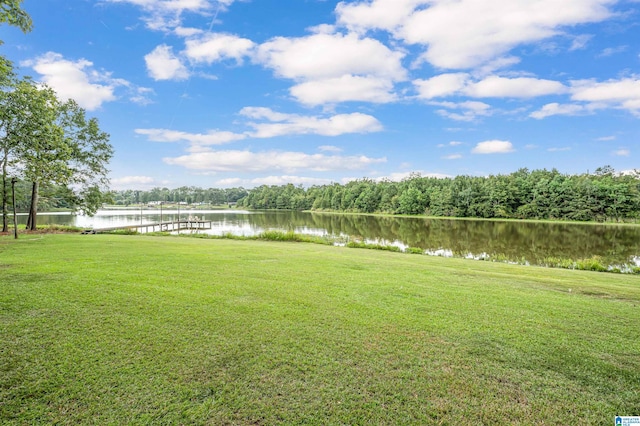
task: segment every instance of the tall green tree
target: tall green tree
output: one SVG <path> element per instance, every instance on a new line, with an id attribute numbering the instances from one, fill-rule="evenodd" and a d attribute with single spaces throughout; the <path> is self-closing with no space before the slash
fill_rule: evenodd
<path id="1" fill-rule="evenodd" d="M 65 195 L 70 206 L 90 214 L 94 213 L 101 204 L 106 194 L 108 182 L 106 176 L 108 172 L 106 167 L 113 153 L 108 134 L 100 130 L 97 120 L 93 118 L 87 119 L 85 112 L 73 99 L 61 103 L 53 90 L 25 79 L 16 84 L 13 90 L 5 94 L 6 101 L 1 110 L 4 127 L 2 144 L 3 150 L 3 178 L 6 182 L 7 168 L 31 183 L 31 198 L 28 228 L 36 230 L 40 187 L 42 184 L 63 186 L 68 189 L 59 193 Z"/>
<path id="2" fill-rule="evenodd" d="M 7 172 L 9 156 L 9 152 L 12 146 L 12 139 L 10 138 L 11 130 L 11 102 L 10 91 L 12 91 L 16 83 L 15 74 L 13 70 L 13 64 L 0 55 L 0 162 L 2 173 L 2 181 L 1 196 L 3 224 L 2 225 L 2 232 L 8 232 L 7 210 L 9 181 L 7 179 Z"/>
<path id="3" fill-rule="evenodd" d="M 3 219 L 2 232 L 6 232 L 8 227 L 7 220 L 7 208 L 8 192 L 7 187 L 8 147 L 6 146 L 9 142 L 6 131 L 7 116 L 4 107 L 6 104 L 8 91 L 15 82 L 15 75 L 12 62 L 8 60 L 3 56 L 0 56 L 0 152 L 0 164 L 2 164 L 2 215 Z M 0 0 L 0 23 L 7 23 L 10 25 L 16 26 L 25 33 L 31 31 L 32 27 L 32 21 L 30 17 L 21 7 L 23 0 Z"/>
<path id="4" fill-rule="evenodd" d="M 70 188 L 70 198 L 71 204 L 75 210 L 80 210 L 86 214 L 93 215 L 107 198 L 109 181 L 107 177 L 109 171 L 107 167 L 114 152 L 109 142 L 110 135 L 100 129 L 98 120 L 94 118 L 87 118 L 86 113 L 74 100 L 69 100 L 61 105 L 59 112 L 59 122 L 64 138 L 63 142 L 71 151 L 66 166 L 69 170 L 69 178 L 67 182 L 60 182 Z"/>
<path id="5" fill-rule="evenodd" d="M 18 103 L 24 107 L 21 113 L 14 115 L 17 131 L 12 135 L 17 140 L 15 161 L 24 178 L 32 183 L 31 200 L 28 223 L 28 228 L 35 231 L 37 223 L 37 210 L 39 198 L 39 187 L 43 183 L 67 184 L 71 176 L 71 172 L 67 165 L 71 158 L 72 148 L 66 144 L 62 127 L 58 123 L 61 108 L 61 104 L 53 90 L 47 87 L 40 87 L 32 83 L 24 81 L 16 88 L 15 94 Z"/>

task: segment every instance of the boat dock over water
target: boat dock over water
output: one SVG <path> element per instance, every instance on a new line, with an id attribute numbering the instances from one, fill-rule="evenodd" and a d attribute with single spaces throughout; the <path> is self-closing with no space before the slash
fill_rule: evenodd
<path id="1" fill-rule="evenodd" d="M 212 229 L 212 221 L 200 220 L 179 220 L 177 221 L 161 222 L 146 224 L 119 226 L 93 229 L 86 229 L 82 231 L 82 234 L 94 234 L 112 232 L 122 230 L 131 230 L 139 233 L 160 232 L 178 232 L 182 230 L 208 230 Z"/>

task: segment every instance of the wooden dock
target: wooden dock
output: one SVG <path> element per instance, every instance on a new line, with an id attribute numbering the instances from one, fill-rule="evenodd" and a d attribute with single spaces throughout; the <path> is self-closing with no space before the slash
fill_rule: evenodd
<path id="1" fill-rule="evenodd" d="M 178 232 L 182 230 L 188 230 L 192 231 L 196 230 L 208 230 L 212 229 L 212 221 L 196 220 L 179 220 L 177 221 L 161 222 L 148 224 L 132 225 L 121 226 L 93 229 L 85 229 L 81 234 L 94 234 L 111 232 L 121 230 L 131 230 L 139 233 L 160 232 Z"/>

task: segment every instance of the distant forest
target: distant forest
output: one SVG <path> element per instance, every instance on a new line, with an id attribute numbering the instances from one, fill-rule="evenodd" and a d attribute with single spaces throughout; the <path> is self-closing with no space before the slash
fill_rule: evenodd
<path id="1" fill-rule="evenodd" d="M 307 188 L 290 184 L 278 186 L 262 186 L 251 189 L 237 188 L 213 188 L 183 187 L 174 189 L 156 188 L 146 191 L 137 190 L 111 191 L 113 204 L 126 206 L 156 202 L 221 205 L 230 203 L 250 209 L 305 210 L 408 215 L 425 215 L 439 217 L 538 219 L 588 221 L 640 221 L 640 170 L 630 174 L 621 174 L 607 166 L 590 173 L 575 175 L 563 174 L 556 170 L 535 170 L 521 169 L 508 175 L 474 176 L 460 176 L 453 178 L 424 177 L 416 173 L 399 182 L 362 179 L 343 184 L 337 183 Z M 42 205 L 43 210 L 69 207 L 67 190 L 60 187 L 44 187 Z M 20 182 L 18 186 L 17 208 L 27 208 L 29 196 L 28 184 Z"/>
<path id="2" fill-rule="evenodd" d="M 311 187 L 307 189 L 291 185 L 277 186 L 263 186 L 250 190 L 248 196 L 240 200 L 239 206 L 255 209 L 283 209 L 421 215 L 441 217 L 538 219 L 589 221 L 616 221 L 640 219 L 640 170 L 630 174 L 619 174 L 609 166 L 597 169 L 593 174 L 567 175 L 557 171 L 521 169 L 508 175 L 494 175 L 486 177 L 460 176 L 453 178 L 444 178 L 423 177 L 417 174 L 399 182 L 364 179 L 350 182 L 344 185 L 338 184 Z"/>
<path id="3" fill-rule="evenodd" d="M 220 189 L 214 188 L 204 189 L 196 187 L 182 187 L 177 189 L 155 188 L 147 191 L 139 190 L 133 190 L 111 191 L 108 195 L 108 203 L 123 206 L 146 204 L 161 201 L 167 203 L 176 203 L 222 205 L 234 203 L 247 196 L 249 192 L 243 188 L 234 188 Z M 49 185 L 44 184 L 41 190 L 39 209 L 43 211 L 58 209 L 72 209 L 73 205 L 70 191 L 63 186 Z M 19 211 L 23 211 L 28 208 L 30 201 L 30 182 L 19 181 L 16 187 L 16 206 Z"/>
<path id="4" fill-rule="evenodd" d="M 254 209 L 304 210 L 411 215 L 424 215 L 440 217 L 540 219 L 587 221 L 624 221 L 640 219 L 640 170 L 630 174 L 618 174 L 611 167 L 605 166 L 592 173 L 573 175 L 563 174 L 556 170 L 534 170 L 522 169 L 507 175 L 493 175 L 484 177 L 460 176 L 453 178 L 433 178 L 414 174 L 399 182 L 362 179 L 343 184 L 304 187 L 291 184 L 278 186 L 262 186 L 247 190 L 243 188 L 221 189 L 204 189 L 185 187 L 174 190 L 156 188 L 150 191 L 114 191 L 114 199 L 119 204 L 158 201 L 221 204 L 237 201 L 239 207 Z"/>
<path id="5" fill-rule="evenodd" d="M 160 201 L 170 203 L 205 204 L 218 205 L 222 205 L 230 203 L 235 203 L 249 194 L 247 190 L 241 187 L 224 189 L 214 188 L 203 189 L 198 187 L 186 186 L 174 189 L 162 188 L 154 188 L 148 191 L 132 190 L 113 191 L 112 196 L 114 204 L 119 205 L 146 204 Z"/>

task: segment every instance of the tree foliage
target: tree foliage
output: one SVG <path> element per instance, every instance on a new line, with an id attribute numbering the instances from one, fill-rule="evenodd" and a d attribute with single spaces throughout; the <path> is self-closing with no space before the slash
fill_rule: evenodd
<path id="1" fill-rule="evenodd" d="M 2 205 L 2 215 L 3 219 L 2 232 L 7 232 L 8 228 L 7 214 L 8 191 L 9 183 L 7 179 L 9 152 L 11 148 L 11 143 L 7 137 L 9 129 L 7 127 L 10 121 L 11 113 L 8 111 L 10 91 L 16 80 L 12 62 L 0 55 L 0 165 L 2 176 L 2 185 L 1 189 Z"/>
<path id="2" fill-rule="evenodd" d="M 16 26 L 25 33 L 31 31 L 32 27 L 32 21 L 29 15 L 21 7 L 23 0 L 0 0 L 0 23 L 6 23 L 10 25 Z"/>
<path id="3" fill-rule="evenodd" d="M 113 191 L 111 195 L 116 205 L 146 204 L 152 202 L 156 202 L 160 201 L 172 203 L 183 202 L 189 204 L 203 204 L 222 205 L 230 203 L 234 203 L 248 195 L 248 191 L 242 187 L 225 189 L 213 188 L 204 189 L 192 186 L 183 186 L 183 187 L 172 189 L 156 187 L 148 191 L 132 190 Z"/>
<path id="4" fill-rule="evenodd" d="M 376 181 L 365 179 L 353 181 L 343 185 L 337 183 L 306 188 L 290 184 L 278 186 L 264 185 L 248 190 L 241 188 L 225 189 L 186 187 L 176 189 L 156 188 L 149 191 L 118 191 L 113 193 L 116 203 L 123 205 L 156 201 L 220 204 L 239 200 L 238 206 L 255 209 L 303 210 L 422 215 L 444 217 L 538 219 L 588 221 L 615 221 L 640 219 L 640 171 L 620 174 L 605 166 L 592 174 L 567 175 L 555 170 L 535 170 L 521 169 L 508 175 L 494 175 L 486 177 L 464 176 L 441 179 L 413 174 L 403 181 L 393 182 L 388 180 Z"/>
<path id="5" fill-rule="evenodd" d="M 87 119 L 85 112 L 73 99 L 61 103 L 52 89 L 42 85 L 37 85 L 27 78 L 17 82 L 8 90 L 4 91 L 0 100 L 0 146 L 3 169 L 3 188 L 8 180 L 8 172 L 31 183 L 29 227 L 35 230 L 41 185 L 64 187 L 59 193 L 73 209 L 80 210 L 90 214 L 94 213 L 101 204 L 107 190 L 106 167 L 113 153 L 108 134 L 101 131 L 96 118 Z M 5 206 L 7 197 L 5 192 L 3 198 Z M 6 208 L 2 215 L 6 218 Z"/>
<path id="6" fill-rule="evenodd" d="M 101 131 L 95 118 L 87 118 L 84 110 L 73 100 L 60 101 L 53 90 L 43 85 L 37 85 L 28 78 L 17 80 L 11 62 L 0 56 L 0 161 L 2 177 L 2 203 L 3 231 L 7 231 L 7 210 L 9 173 L 15 178 L 20 176 L 21 182 L 28 181 L 31 185 L 29 228 L 36 229 L 40 186 L 58 188 L 57 192 L 71 208 L 93 214 L 102 203 L 108 184 L 106 167 L 113 153 L 108 134 Z M 19 27 L 24 33 L 32 29 L 31 17 L 22 9 L 22 0 L 0 0 L 0 23 L 6 23 Z"/>
<path id="7" fill-rule="evenodd" d="M 508 175 L 494 175 L 486 177 L 462 176 L 443 179 L 413 175 L 400 182 L 361 180 L 353 181 L 344 185 L 334 184 L 305 189 L 291 185 L 279 186 L 263 186 L 250 190 L 248 196 L 240 202 L 244 207 L 259 209 L 307 209 L 370 213 L 374 212 L 383 213 L 445 217 L 541 219 L 595 221 L 640 219 L 640 172 L 618 174 L 608 166 L 599 169 L 593 174 L 566 175 L 554 170 L 534 170 L 522 169 Z"/>

